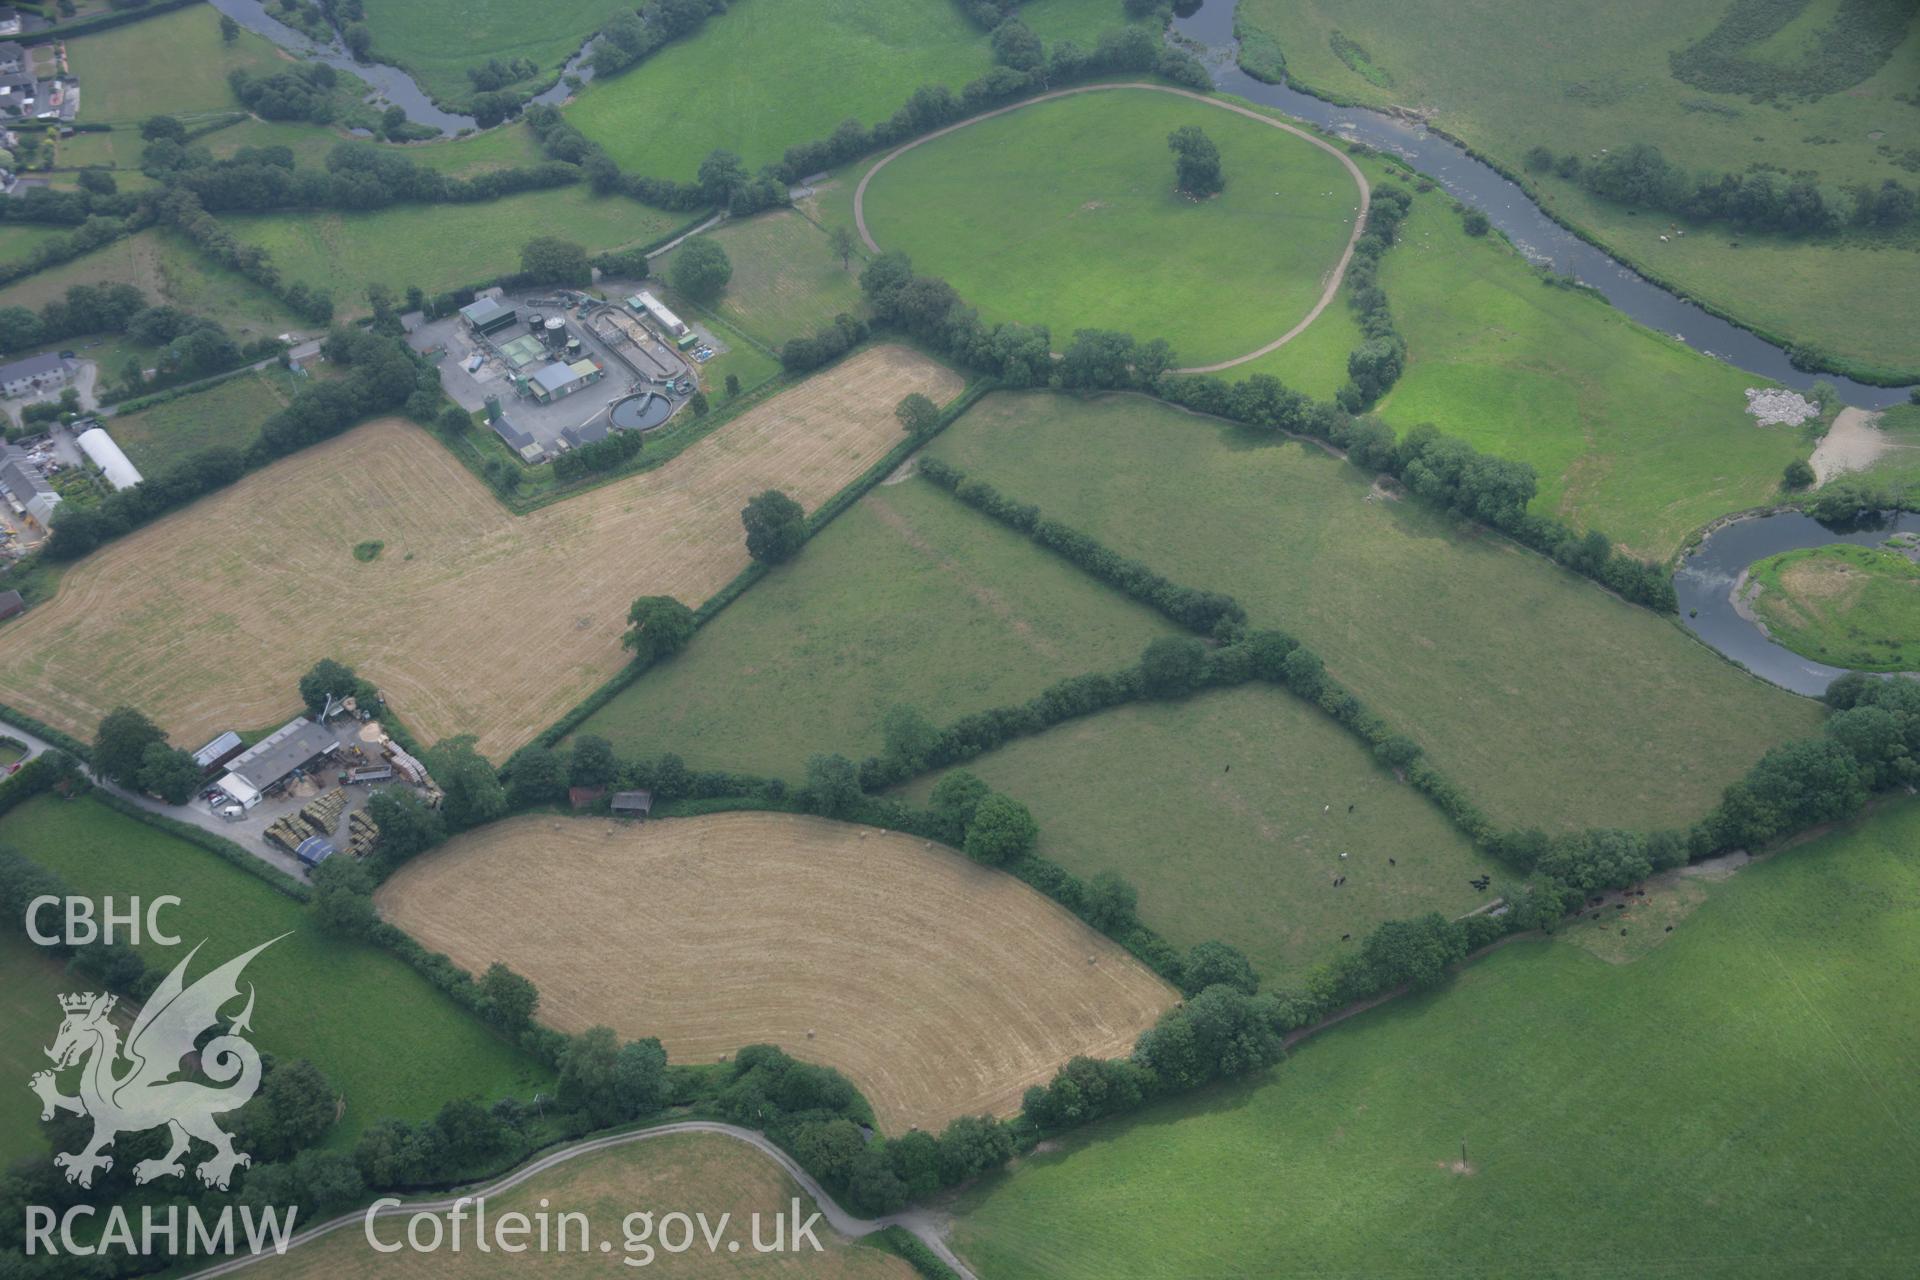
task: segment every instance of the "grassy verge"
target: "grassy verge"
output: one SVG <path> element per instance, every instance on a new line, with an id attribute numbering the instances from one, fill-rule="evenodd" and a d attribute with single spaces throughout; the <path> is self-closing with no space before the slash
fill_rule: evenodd
<path id="1" fill-rule="evenodd" d="M 1920 1151 L 1898 1118 L 1920 1103 L 1920 1082 L 1902 1066 L 1920 1049 L 1920 1033 L 1883 1013 L 1920 968 L 1920 920 L 1911 905 L 1920 886 L 1920 807 L 1911 803 L 1705 886 L 1704 903 L 1667 934 L 1659 900 L 1693 890 L 1660 888 L 1624 916 L 1653 939 L 1630 963 L 1608 963 L 1571 938 L 1517 943 L 1480 959 L 1437 994 L 1402 998 L 1312 1038 L 1264 1077 L 1183 1098 L 1126 1123 L 1096 1125 L 964 1198 L 953 1243 L 980 1274 L 1015 1277 L 1140 1277 L 1173 1274 L 1387 1274 L 1439 1256 L 1469 1274 L 1584 1275 L 1603 1252 L 1613 1272 L 1643 1275 L 1681 1264 L 1690 1276 L 1898 1275 L 1917 1242 L 1902 1190 L 1920 1177 Z"/>

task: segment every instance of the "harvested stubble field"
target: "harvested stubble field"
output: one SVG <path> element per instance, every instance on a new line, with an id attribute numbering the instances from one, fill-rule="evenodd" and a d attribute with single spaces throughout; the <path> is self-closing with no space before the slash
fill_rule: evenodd
<path id="1" fill-rule="evenodd" d="M 232 727 L 267 724 L 294 708 L 293 675 L 329 655 L 358 666 L 425 740 L 473 733 L 482 751 L 502 759 L 620 668 L 627 607 L 636 596 L 667 593 L 697 606 L 748 564 L 738 512 L 752 493 L 777 485 L 811 511 L 873 464 L 899 437 L 892 406 L 912 392 L 945 402 L 962 387 L 958 375 L 907 348 L 876 347 L 737 417 L 662 466 L 517 519 L 428 434 L 397 420 L 374 422 L 280 462 L 103 550 L 69 569 L 57 597 L 10 625 L 0 665 L 0 701 L 85 737 L 116 704 L 138 705 L 183 743 Z M 352 547 L 371 538 L 387 544 L 378 561 L 356 562 Z"/>
<path id="2" fill-rule="evenodd" d="M 627 1037 L 657 1036 L 678 1061 L 713 1061 L 747 1044 L 769 1042 L 842 1071 L 864 1092 L 885 1130 L 937 1129 L 956 1115 L 1016 1111 L 1022 1093 L 1075 1055 L 1122 1055 L 1177 995 L 1127 953 L 1020 882 L 919 838 L 794 814 L 733 813 L 635 824 L 535 816 L 495 824 L 405 866 L 376 898 L 385 918 L 473 972 L 500 960 L 538 985 L 542 1021 L 569 1032 L 604 1023 Z"/>
<path id="3" fill-rule="evenodd" d="M 751 1275 L 779 1280 L 912 1280 L 915 1273 L 905 1261 L 879 1249 L 850 1243 L 822 1224 L 816 1232 L 822 1247 L 763 1254 L 751 1252 L 751 1220 L 758 1214 L 764 1225 L 763 1241 L 772 1237 L 771 1217 L 799 1197 L 803 1220 L 813 1211 L 811 1201 L 768 1156 L 732 1138 L 713 1134 L 669 1134 L 568 1161 L 485 1201 L 490 1223 L 514 1211 L 536 1220 L 545 1205 L 558 1236 L 560 1212 L 585 1214 L 597 1238 L 613 1241 L 613 1258 L 639 1261 L 649 1255 L 625 1243 L 626 1218 L 634 1212 L 703 1212 L 711 1224 L 730 1214 L 725 1238 L 740 1241 L 740 1252 L 711 1251 L 700 1245 L 678 1255 L 659 1248 L 657 1238 L 643 1274 L 688 1277 Z M 338 1231 L 280 1257 L 266 1257 L 246 1273 L 261 1280 L 370 1280 L 426 1280 L 474 1280 L 527 1273 L 526 1258 L 475 1249 L 468 1219 L 465 1249 L 429 1253 L 408 1249 L 388 1255 L 374 1253 L 359 1227 Z M 622 1272 L 603 1252 L 576 1247 L 536 1253 L 542 1274 L 604 1278 Z M 406 1219 L 393 1217 L 375 1227 L 387 1244 L 406 1238 Z M 578 1240 L 578 1227 L 569 1227 L 569 1244 Z"/>

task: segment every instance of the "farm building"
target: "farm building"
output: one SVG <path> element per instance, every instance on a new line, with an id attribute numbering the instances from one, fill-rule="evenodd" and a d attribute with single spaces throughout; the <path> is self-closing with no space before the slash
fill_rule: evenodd
<path id="1" fill-rule="evenodd" d="M 650 292 L 643 290 L 628 299 L 627 305 L 632 309 L 646 314 L 668 334 L 676 339 L 690 334 L 689 326 Z"/>
<path id="2" fill-rule="evenodd" d="M 460 309 L 460 316 L 477 335 L 490 335 L 498 332 L 515 323 L 517 313 L 513 307 L 503 303 L 497 298 L 488 297 L 479 299 Z"/>
<path id="3" fill-rule="evenodd" d="M 75 442 L 90 461 L 98 466 L 110 484 L 117 490 L 128 489 L 143 482 L 142 475 L 113 439 L 105 428 L 96 426 L 79 434 Z"/>
<path id="4" fill-rule="evenodd" d="M 0 393 L 9 398 L 42 394 L 62 388 L 68 384 L 72 370 L 70 362 L 55 353 L 43 353 L 0 366 Z"/>
<path id="5" fill-rule="evenodd" d="M 54 509 L 61 502 L 61 495 L 52 489 L 38 469 L 23 451 L 12 448 L 0 449 L 0 485 L 15 506 L 40 527 L 46 527 Z"/>
<path id="6" fill-rule="evenodd" d="M 201 768 L 203 775 L 209 775 L 232 760 L 245 749 L 242 740 L 236 732 L 226 731 L 192 753 L 195 763 Z"/>
<path id="7" fill-rule="evenodd" d="M 287 353 L 289 364 L 295 369 L 304 372 L 323 359 L 321 339 L 313 339 L 290 347 Z"/>
<path id="8" fill-rule="evenodd" d="M 515 425 L 503 415 L 492 422 L 492 429 L 523 461 L 534 464 L 544 459 L 545 452 L 534 437 Z"/>
<path id="9" fill-rule="evenodd" d="M 230 761 L 228 772 L 219 780 L 218 787 L 244 807 L 251 808 L 273 787 L 295 772 L 319 758 L 339 751 L 340 743 L 332 731 L 299 716 Z"/>
<path id="10" fill-rule="evenodd" d="M 614 816 L 634 818 L 645 818 L 649 816 L 652 808 L 653 798 L 649 790 L 620 791 L 614 795 L 611 806 Z"/>
<path id="11" fill-rule="evenodd" d="M 531 380 L 530 388 L 535 399 L 543 404 L 563 398 L 598 380 L 602 373 L 601 368 L 590 360 L 582 359 L 571 364 L 553 363 L 538 371 Z"/>
<path id="12" fill-rule="evenodd" d="M 25 605 L 21 595 L 17 590 L 0 591 L 0 622 L 24 612 Z"/>

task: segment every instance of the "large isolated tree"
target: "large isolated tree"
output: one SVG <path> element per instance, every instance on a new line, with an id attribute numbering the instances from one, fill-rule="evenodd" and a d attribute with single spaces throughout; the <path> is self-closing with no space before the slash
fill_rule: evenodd
<path id="1" fill-rule="evenodd" d="M 696 237 L 680 247 L 674 254 L 670 270 L 670 279 L 675 288 L 698 301 L 710 301 L 718 295 L 731 278 L 732 268 L 730 260 L 724 249 L 718 242 L 707 237 Z"/>
<path id="2" fill-rule="evenodd" d="M 1174 153 L 1178 188 L 1189 195 L 1204 198 L 1220 192 L 1225 185 L 1218 148 L 1198 126 L 1188 125 L 1175 130 L 1168 138 L 1168 145 Z"/>
<path id="3" fill-rule="evenodd" d="M 747 551 L 757 561 L 768 564 L 783 563 L 798 551 L 805 539 L 805 517 L 800 504 L 782 492 L 770 489 L 753 497 L 742 511 L 742 520 L 746 533 Z"/>

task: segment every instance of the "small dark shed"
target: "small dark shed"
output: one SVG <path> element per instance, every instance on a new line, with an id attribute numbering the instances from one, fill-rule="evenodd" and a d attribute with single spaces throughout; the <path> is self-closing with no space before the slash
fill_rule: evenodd
<path id="1" fill-rule="evenodd" d="M 612 812 L 616 817 L 645 818 L 650 815 L 653 799 L 651 792 L 647 790 L 635 790 L 615 793 L 612 803 Z"/>

